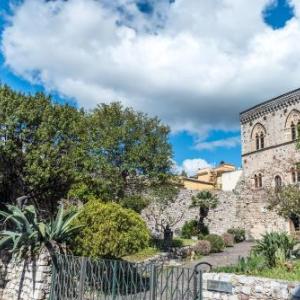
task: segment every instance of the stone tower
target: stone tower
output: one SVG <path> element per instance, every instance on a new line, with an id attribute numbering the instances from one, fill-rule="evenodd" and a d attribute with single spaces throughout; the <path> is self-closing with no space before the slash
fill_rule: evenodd
<path id="1" fill-rule="evenodd" d="M 288 184 L 292 184 L 300 182 L 300 170 L 297 170 L 297 164 L 300 163 L 300 150 L 297 149 L 298 127 L 300 124 L 300 89 L 299 89 L 267 101 L 245 111 L 240 114 L 242 143 L 242 162 L 245 179 L 250 186 L 254 189 L 269 188 Z"/>
<path id="2" fill-rule="evenodd" d="M 240 114 L 241 130 L 242 157 L 243 173 L 244 177 L 243 188 L 240 189 L 240 204 L 239 215 L 244 221 L 247 229 L 251 236 L 257 237 L 267 231 L 286 231 L 299 230 L 299 219 L 287 220 L 283 219 L 267 209 L 268 197 L 268 189 L 279 188 L 284 185 L 300 183 L 300 171 L 299 167 L 300 159 L 300 150 L 297 149 L 299 135 L 300 117 L 300 89 L 285 94 L 262 103 L 245 111 Z"/>

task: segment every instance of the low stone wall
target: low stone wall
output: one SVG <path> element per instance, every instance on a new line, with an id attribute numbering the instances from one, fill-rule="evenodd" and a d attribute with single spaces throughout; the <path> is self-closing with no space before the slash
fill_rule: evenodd
<path id="1" fill-rule="evenodd" d="M 49 291 L 50 293 L 51 277 L 51 261 L 48 255 L 44 251 L 36 260 L 28 261 L 29 262 L 21 261 L 23 262 L 10 261 L 5 267 L 5 275 L 3 279 L 2 294 L 0 294 L 0 299 L 3 300 L 44 300 L 48 299 Z M 1 285 L 0 287 L 0 293 L 1 291 Z"/>
<path id="2" fill-rule="evenodd" d="M 264 278 L 222 273 L 203 273 L 203 294 L 204 300 L 214 300 L 218 299 L 227 300 L 277 300 L 300 299 L 295 296 L 295 292 L 300 283 L 300 282 L 290 282 L 270 279 Z M 232 293 L 230 293 L 211 291 L 208 290 L 208 281 L 210 280 L 224 282 L 228 283 L 232 285 Z"/>

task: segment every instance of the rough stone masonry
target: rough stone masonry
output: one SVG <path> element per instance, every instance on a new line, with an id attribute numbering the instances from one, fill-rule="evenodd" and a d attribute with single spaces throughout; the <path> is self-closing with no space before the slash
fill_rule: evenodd
<path id="1" fill-rule="evenodd" d="M 222 234 L 232 227 L 245 227 L 248 239 L 259 239 L 263 233 L 273 231 L 283 231 L 290 232 L 295 230 L 300 223 L 294 220 L 285 220 L 272 211 L 268 209 L 269 189 L 279 188 L 284 185 L 300 183 L 300 151 L 297 147 L 298 143 L 300 120 L 300 89 L 298 89 L 262 103 L 245 111 L 240 114 L 241 130 L 242 160 L 243 173 L 233 192 L 215 191 L 220 201 L 220 205 L 214 210 L 210 211 L 207 221 L 211 233 Z M 197 209 L 189 209 L 191 198 L 196 192 L 188 190 L 182 190 L 175 201 L 166 210 L 160 217 L 167 219 L 166 214 L 173 215 L 173 224 L 173 230 L 178 234 L 185 221 L 197 218 L 198 213 Z M 150 207 L 144 211 L 143 215 L 153 232 L 158 232 L 160 228 L 155 228 L 155 221 L 149 212 Z"/>

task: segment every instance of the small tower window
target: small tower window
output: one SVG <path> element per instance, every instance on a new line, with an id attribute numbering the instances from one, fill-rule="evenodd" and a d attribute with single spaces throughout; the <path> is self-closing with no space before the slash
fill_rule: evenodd
<path id="1" fill-rule="evenodd" d="M 296 183 L 296 172 L 294 168 L 293 167 L 291 171 L 292 173 L 292 183 Z"/>
<path id="2" fill-rule="evenodd" d="M 260 144 L 262 150 L 264 147 L 264 135 L 265 134 L 261 133 L 260 138 Z"/>
<path id="3" fill-rule="evenodd" d="M 256 136 L 256 150 L 259 150 L 259 137 L 257 133 Z"/>
<path id="4" fill-rule="evenodd" d="M 255 184 L 255 188 L 258 188 L 258 177 L 255 173 L 254 180 Z"/>
<path id="5" fill-rule="evenodd" d="M 297 137 L 296 131 L 296 127 L 294 123 L 292 121 L 291 128 L 291 134 L 292 140 L 296 140 L 296 135 Z"/>
<path id="6" fill-rule="evenodd" d="M 260 173 L 258 176 L 258 187 L 260 187 L 261 189 L 262 185 L 262 176 Z"/>

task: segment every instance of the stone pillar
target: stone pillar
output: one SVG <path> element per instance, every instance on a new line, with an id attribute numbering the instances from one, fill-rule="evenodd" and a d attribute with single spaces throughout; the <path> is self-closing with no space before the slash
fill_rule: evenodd
<path id="1" fill-rule="evenodd" d="M 13 260 L 9 263 L 7 270 L 7 274 L 6 283 L 1 300 L 16 300 L 20 299 L 25 300 L 47 300 L 50 292 L 51 280 L 51 260 L 49 256 L 45 250 L 36 258 L 31 260 L 17 262 Z"/>

